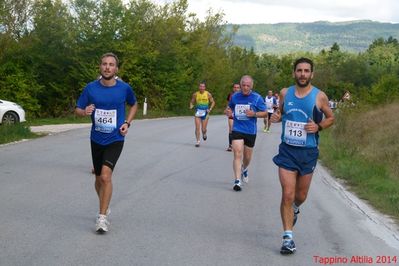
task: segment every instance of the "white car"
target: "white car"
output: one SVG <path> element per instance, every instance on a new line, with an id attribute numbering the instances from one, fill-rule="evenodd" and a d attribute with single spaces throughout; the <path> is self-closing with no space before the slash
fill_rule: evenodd
<path id="1" fill-rule="evenodd" d="M 25 122 L 25 112 L 23 108 L 19 105 L 13 102 L 2 100 L 0 98 L 0 124 L 14 124 L 20 122 Z"/>

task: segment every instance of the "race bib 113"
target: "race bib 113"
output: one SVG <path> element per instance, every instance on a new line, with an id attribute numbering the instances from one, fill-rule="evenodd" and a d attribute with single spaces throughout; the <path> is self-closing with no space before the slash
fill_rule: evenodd
<path id="1" fill-rule="evenodd" d="M 307 133 L 305 129 L 304 128 L 306 124 L 306 123 L 287 120 L 285 123 L 284 139 L 287 144 L 295 146 L 304 146 L 306 145 Z"/>

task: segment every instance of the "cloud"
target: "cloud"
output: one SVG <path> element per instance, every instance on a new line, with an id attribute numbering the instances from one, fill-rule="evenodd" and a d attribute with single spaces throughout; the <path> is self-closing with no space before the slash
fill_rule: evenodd
<path id="1" fill-rule="evenodd" d="M 377 21 L 399 23 L 399 1 L 395 0 L 337 0 L 331 1 L 309 0 L 249 0 L 245 1 L 239 0 L 189 0 L 189 11 L 197 14 L 199 18 L 204 18 L 211 7 L 214 12 L 223 12 L 225 15 L 225 20 L 230 23 L 239 24 L 266 23 L 293 22 L 310 22 L 323 20 L 333 22 L 337 21 L 360 20 L 373 20 Z M 163 3 L 169 3 L 173 0 L 154 0 L 154 2 Z"/>

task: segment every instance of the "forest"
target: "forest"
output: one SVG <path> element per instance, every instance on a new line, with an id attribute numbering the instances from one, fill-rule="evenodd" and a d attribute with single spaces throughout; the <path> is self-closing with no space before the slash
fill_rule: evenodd
<path id="1" fill-rule="evenodd" d="M 337 22 L 333 22 L 321 21 L 305 23 L 287 23 L 265 24 L 240 24 L 238 30 L 234 36 L 233 40 L 234 44 L 249 49 L 253 47 L 257 53 L 286 54 L 298 51 L 306 51 L 315 53 L 319 53 L 321 50 L 330 48 L 333 43 L 337 42 L 343 51 L 354 53 L 364 52 L 375 39 L 392 37 L 398 39 L 399 37 L 399 24 L 395 23 L 388 23 L 365 20 L 353 20 L 355 21 Z M 235 25 L 227 25 L 227 29 L 233 29 Z"/>
<path id="2" fill-rule="evenodd" d="M 345 91 L 350 91 L 354 101 L 361 103 L 384 104 L 394 101 L 399 95 L 399 43 L 395 37 L 377 38 L 370 43 L 366 52 L 352 53 L 341 50 L 339 43 L 333 42 L 330 47 L 317 53 L 299 52 L 282 55 L 264 53 L 260 55 L 253 50 L 234 45 L 232 40 L 239 26 L 227 29 L 222 13 L 209 12 L 207 17 L 201 21 L 195 14 L 189 13 L 187 0 L 180 0 L 164 5 L 157 5 L 148 0 L 131 0 L 127 3 L 120 0 L 0 0 L 0 98 L 19 103 L 26 110 L 28 118 L 66 116 L 72 114 L 77 99 L 86 84 L 98 76 L 99 57 L 105 52 L 114 52 L 120 59 L 119 77 L 133 86 L 140 104 L 147 98 L 149 109 L 169 111 L 179 113 L 187 110 L 191 94 L 197 89 L 199 81 L 206 81 L 208 90 L 213 94 L 219 110 L 224 109 L 226 96 L 234 83 L 244 74 L 253 75 L 255 82 L 254 89 L 263 95 L 270 89 L 277 91 L 292 84 L 292 63 L 299 56 L 311 57 L 315 63 L 315 76 L 313 84 L 325 91 L 331 99 L 340 99 Z"/>

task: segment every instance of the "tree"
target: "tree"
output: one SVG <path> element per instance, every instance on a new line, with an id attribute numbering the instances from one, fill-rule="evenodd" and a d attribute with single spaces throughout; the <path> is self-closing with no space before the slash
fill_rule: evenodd
<path id="1" fill-rule="evenodd" d="M 73 36 L 72 19 L 68 12 L 68 7 L 60 0 L 42 0 L 35 2 L 33 16 L 33 29 L 30 34 L 33 42 L 30 52 L 31 65 L 36 75 L 36 79 L 39 84 L 45 88 L 38 96 L 40 104 L 42 108 L 42 114 L 48 116 L 58 116 L 70 112 L 73 108 L 75 99 L 72 99 L 71 94 L 67 93 L 71 90 L 69 79 L 67 74 L 72 64 L 71 59 L 74 53 L 73 40 Z"/>
<path id="2" fill-rule="evenodd" d="M 371 93 L 369 100 L 371 102 L 374 104 L 384 104 L 393 102 L 394 100 L 399 98 L 399 79 L 397 75 L 391 74 L 387 74 L 382 76 L 381 77 L 376 84 L 372 86 Z"/>

